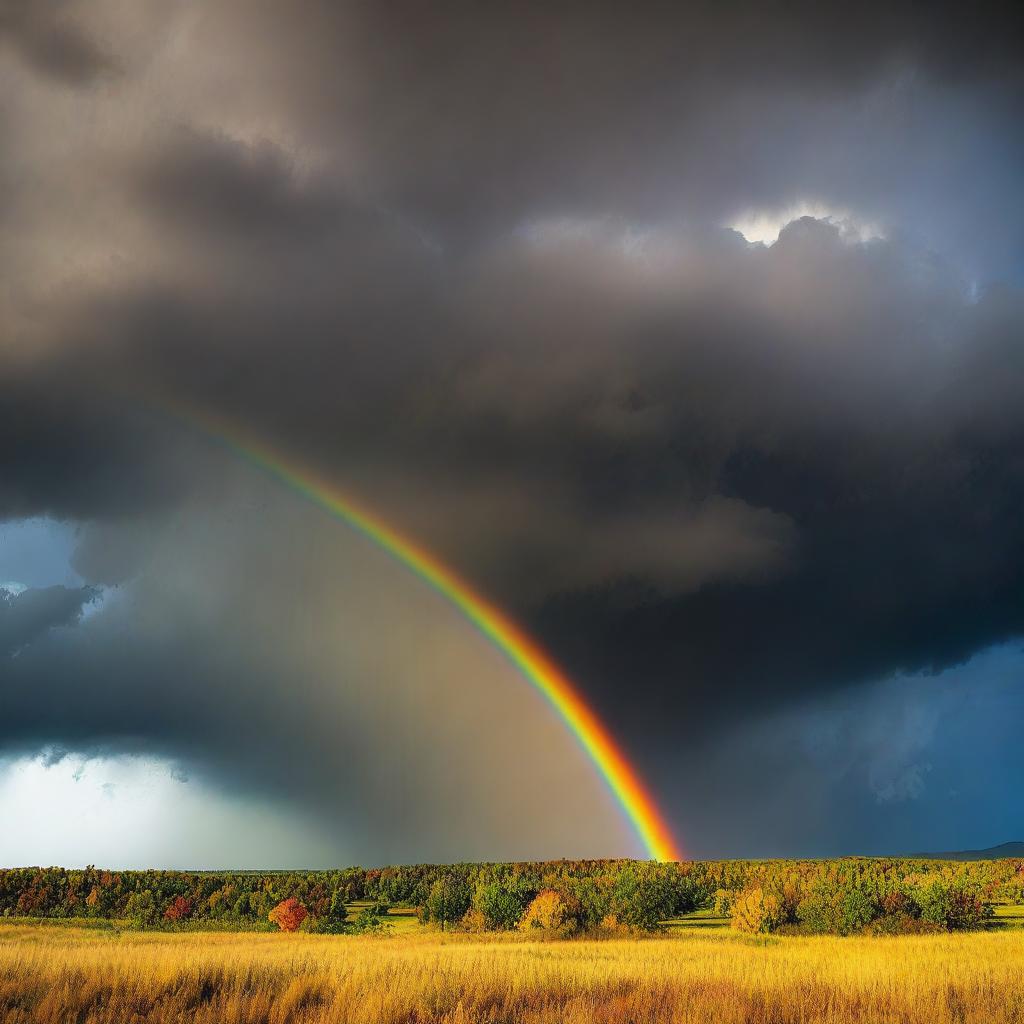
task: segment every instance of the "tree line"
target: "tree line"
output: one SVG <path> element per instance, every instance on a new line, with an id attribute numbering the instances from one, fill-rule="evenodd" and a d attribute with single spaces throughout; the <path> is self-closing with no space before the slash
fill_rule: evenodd
<path id="1" fill-rule="evenodd" d="M 213 928 L 306 930 L 332 932 L 373 930 L 390 907 L 415 908 L 420 920 L 440 928 L 480 931 L 522 929 L 566 936 L 601 931 L 653 931 L 669 919 L 704 908 L 730 918 L 735 927 L 752 932 L 790 931 L 847 933 L 946 930 L 982 925 L 995 903 L 1024 903 L 1024 864 L 1015 860 L 958 863 L 904 859 L 852 858 L 828 861 L 699 861 L 664 864 L 626 860 L 590 860 L 352 868 L 330 871 L 114 871 L 101 869 L 23 868 L 0 870 L 0 916 L 9 917 L 105 919 L 147 928 Z M 353 902 L 363 906 L 358 916 L 351 913 Z"/>

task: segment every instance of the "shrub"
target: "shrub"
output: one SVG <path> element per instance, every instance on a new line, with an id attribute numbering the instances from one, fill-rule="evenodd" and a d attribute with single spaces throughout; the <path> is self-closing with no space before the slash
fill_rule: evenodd
<path id="1" fill-rule="evenodd" d="M 484 913 L 475 907 L 471 907 L 463 917 L 459 924 L 459 930 L 474 933 L 480 933 L 489 930 L 489 926 Z"/>
<path id="2" fill-rule="evenodd" d="M 882 914 L 871 922 L 864 930 L 867 934 L 878 935 L 900 935 L 933 933 L 942 931 L 941 926 L 906 913 Z"/>
<path id="3" fill-rule="evenodd" d="M 353 921 L 348 924 L 347 930 L 359 934 L 383 932 L 389 927 L 383 919 L 377 906 L 362 908 Z"/>
<path id="4" fill-rule="evenodd" d="M 337 889 L 330 898 L 324 897 L 317 902 L 323 908 L 321 913 L 309 913 L 300 925 L 302 931 L 320 934 L 343 934 L 352 930 L 347 919 L 347 908 L 343 891 Z"/>
<path id="5" fill-rule="evenodd" d="M 349 923 L 331 919 L 326 916 L 315 917 L 310 913 L 303 921 L 299 931 L 317 934 L 347 934 L 353 930 Z"/>
<path id="6" fill-rule="evenodd" d="M 281 902 L 268 913 L 268 919 L 277 925 L 281 931 L 296 932 L 307 916 L 307 910 L 300 901 L 293 897 L 289 897 Z"/>
<path id="7" fill-rule="evenodd" d="M 882 914 L 889 916 L 916 916 L 918 909 L 908 893 L 902 888 L 897 887 L 886 892 L 882 896 L 880 902 Z"/>
<path id="8" fill-rule="evenodd" d="M 554 935 L 567 936 L 575 933 L 579 929 L 578 907 L 572 899 L 552 889 L 546 889 L 539 893 L 529 905 L 519 924 L 519 928 L 524 931 L 537 930 Z"/>
<path id="9" fill-rule="evenodd" d="M 935 879 L 915 890 L 914 899 L 920 909 L 921 919 L 949 930 L 965 930 L 978 927 L 992 915 L 992 907 L 984 902 L 979 891 L 962 881 L 948 881 L 941 879 Z"/>
<path id="10" fill-rule="evenodd" d="M 1019 871 L 1016 875 L 1002 884 L 996 889 L 999 899 L 1003 902 L 1014 905 L 1024 905 L 1024 871 Z"/>
<path id="11" fill-rule="evenodd" d="M 616 935 L 629 936 L 634 936 L 649 932 L 651 929 L 637 927 L 624 921 L 615 914 L 610 913 L 601 920 L 596 930 L 601 933 L 612 933 Z"/>
<path id="12" fill-rule="evenodd" d="M 847 935 L 864 928 L 878 915 L 878 907 L 869 893 L 856 884 L 842 885 L 821 880 L 815 885 L 810 893 L 799 903 L 796 913 L 801 923 L 809 932 Z"/>

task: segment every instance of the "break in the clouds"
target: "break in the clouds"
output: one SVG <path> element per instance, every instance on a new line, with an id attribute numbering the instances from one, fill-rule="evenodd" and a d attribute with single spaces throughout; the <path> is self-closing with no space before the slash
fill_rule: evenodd
<path id="1" fill-rule="evenodd" d="M 907 735 L 823 729 L 826 772 L 802 741 L 825 714 L 871 723 L 890 679 L 905 679 L 920 722 L 939 722 L 955 667 L 974 659 L 963 688 L 988 693 L 983 652 L 1024 633 L 1024 399 L 1019 14 L 895 3 L 842 12 L 818 5 L 470 5 L 184 2 L 157 7 L 101 2 L 14 4 L 0 18 L 0 518 L 0 744 L 10 757 L 153 757 L 184 766 L 196 786 L 276 822 L 272 861 L 390 860 L 639 852 L 577 749 L 505 665 L 414 580 L 201 436 L 179 410 L 213 413 L 303 459 L 429 547 L 525 623 L 569 670 L 642 770 L 689 849 L 706 854 L 915 848 L 955 841 L 929 821 L 959 815 L 965 846 L 1003 839 L 954 799 L 954 745 L 938 725 Z M 998 778 L 1012 778 L 1011 738 L 985 748 L 982 698 L 967 743 Z M 206 856 L 169 837 L 168 864 Z"/>

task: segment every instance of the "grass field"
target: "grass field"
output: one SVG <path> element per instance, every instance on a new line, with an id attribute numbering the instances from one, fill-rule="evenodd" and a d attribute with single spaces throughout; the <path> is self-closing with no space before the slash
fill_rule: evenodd
<path id="1" fill-rule="evenodd" d="M 10 924 L 0 926 L 0 1020 L 11 1023 L 32 1021 L 125 1024 L 132 1021 L 185 1022 L 364 1022 L 370 1024 L 485 1021 L 524 1024 L 623 1024 L 660 1021 L 694 1024 L 816 1024 L 820 1022 L 904 1022 L 908 1024 L 1024 1022 L 1024 931 L 1013 928 L 970 934 L 888 938 L 752 938 L 716 926 L 678 927 L 662 938 L 534 942 L 515 935 L 446 935 L 420 930 L 379 937 L 257 933 L 147 933 Z"/>

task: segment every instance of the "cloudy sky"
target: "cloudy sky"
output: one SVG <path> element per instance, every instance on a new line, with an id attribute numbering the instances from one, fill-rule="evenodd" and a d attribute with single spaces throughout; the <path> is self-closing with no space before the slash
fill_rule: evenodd
<path id="1" fill-rule="evenodd" d="M 0 8 L 0 818 L 0 863 L 258 867 L 644 853 L 580 748 L 511 666 L 411 572 L 219 444 L 180 410 L 215 416 L 303 461 L 428 548 L 519 621 L 565 668 L 637 765 L 687 852 L 697 856 L 820 855 L 981 847 L 1023 837 L 1024 713 L 1024 142 L 1020 16 L 982 5 L 752 3 L 350 3 L 258 0 L 10 0 Z"/>

